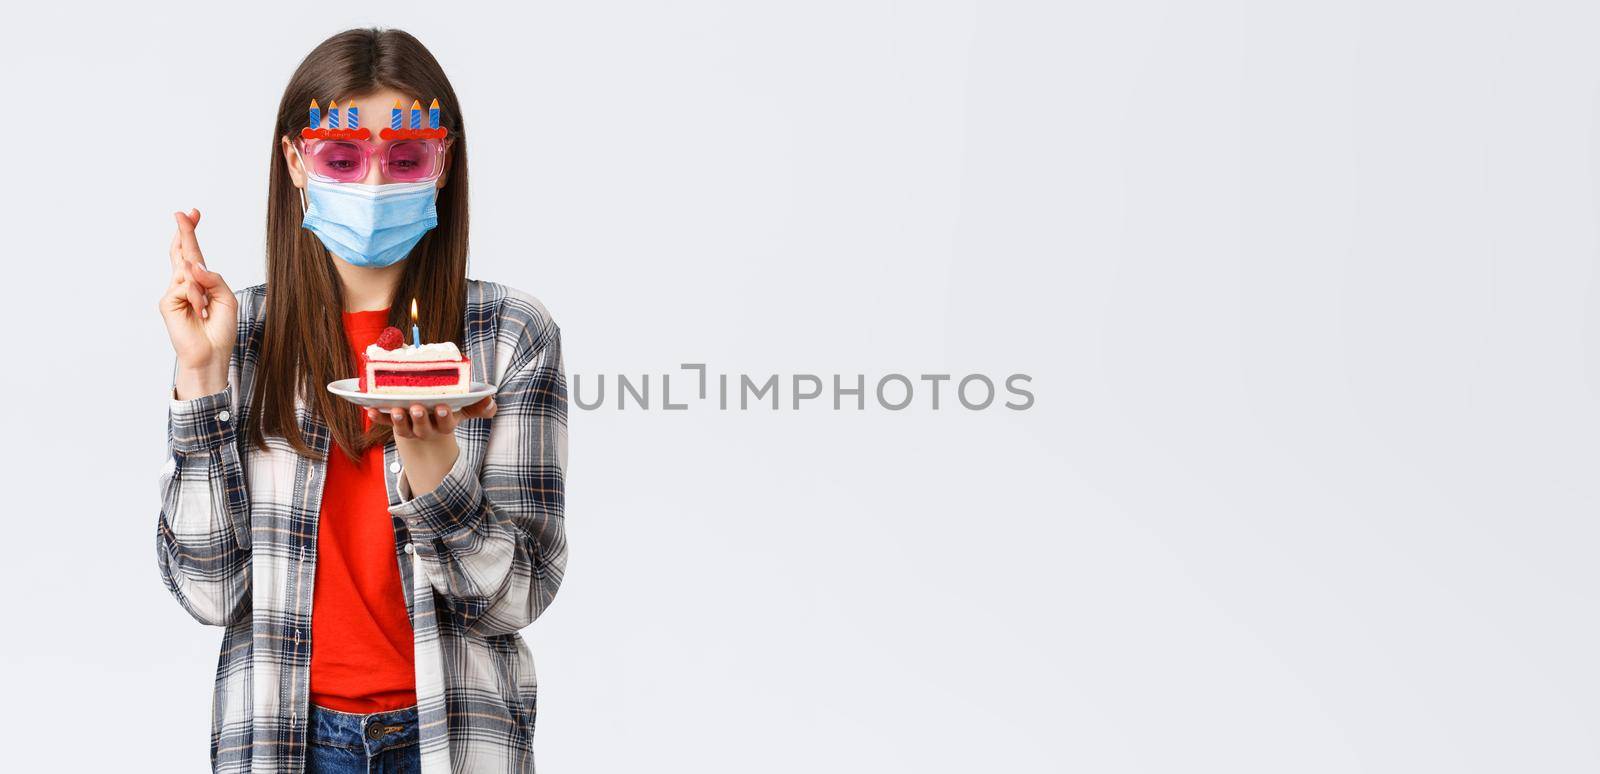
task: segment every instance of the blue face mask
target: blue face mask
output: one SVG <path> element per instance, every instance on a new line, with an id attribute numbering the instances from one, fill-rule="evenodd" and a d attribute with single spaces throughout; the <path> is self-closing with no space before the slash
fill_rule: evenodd
<path id="1" fill-rule="evenodd" d="M 353 265 L 365 267 L 386 267 L 403 260 L 422 237 L 437 225 L 436 201 L 437 189 L 432 181 L 375 185 L 352 183 L 330 183 L 307 178 L 306 192 L 308 200 L 302 226 L 317 235 L 330 252 Z"/>

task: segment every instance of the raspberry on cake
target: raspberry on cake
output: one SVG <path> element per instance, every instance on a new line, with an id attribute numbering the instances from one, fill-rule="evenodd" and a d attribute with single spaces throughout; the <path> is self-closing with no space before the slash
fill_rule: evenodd
<path id="1" fill-rule="evenodd" d="M 470 361 L 453 342 L 429 343 L 418 346 L 405 346 L 399 329 L 392 326 L 381 332 L 377 342 L 369 346 L 361 357 L 360 390 L 367 393 L 440 395 L 466 393 L 470 388 Z"/>

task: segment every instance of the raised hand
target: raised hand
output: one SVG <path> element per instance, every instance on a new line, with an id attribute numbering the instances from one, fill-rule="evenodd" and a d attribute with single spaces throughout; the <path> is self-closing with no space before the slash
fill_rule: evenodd
<path id="1" fill-rule="evenodd" d="M 236 297 L 220 275 L 207 267 L 194 232 L 201 215 L 198 210 L 174 213 L 177 229 L 169 249 L 171 280 L 158 305 L 177 358 L 177 398 L 188 399 L 220 391 L 227 385 L 229 359 L 237 336 L 238 303 Z"/>
<path id="2" fill-rule="evenodd" d="M 438 404 L 431 409 L 418 402 L 408 408 L 366 409 L 366 415 L 374 424 L 387 424 L 393 427 L 397 453 L 401 458 L 407 480 L 415 494 L 431 491 L 441 483 L 453 465 L 460 452 L 453 431 L 462 419 L 491 418 L 497 413 L 497 405 L 492 396 L 465 407 L 458 412 L 452 412 L 446 404 Z"/>

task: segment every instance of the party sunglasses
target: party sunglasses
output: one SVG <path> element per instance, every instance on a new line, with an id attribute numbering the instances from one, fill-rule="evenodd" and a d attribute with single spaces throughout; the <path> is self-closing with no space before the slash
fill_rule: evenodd
<path id="1" fill-rule="evenodd" d="M 387 179 L 399 182 L 419 182 L 435 180 L 442 174 L 447 141 L 438 139 L 419 139 L 397 140 L 378 146 L 367 140 L 353 139 L 328 140 L 306 139 L 301 141 L 301 154 L 308 174 L 317 180 L 336 183 L 355 183 L 366 179 L 373 156 L 377 156 L 381 174 Z"/>

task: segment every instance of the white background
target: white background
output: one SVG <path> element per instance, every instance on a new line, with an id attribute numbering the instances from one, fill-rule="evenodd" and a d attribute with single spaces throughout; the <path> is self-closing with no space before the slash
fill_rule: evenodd
<path id="1" fill-rule="evenodd" d="M 218 631 L 194 624 L 160 585 L 154 545 L 171 354 L 157 312 L 174 209 L 200 207 L 202 247 L 235 288 L 261 281 L 265 185 L 276 101 L 298 60 L 325 36 L 359 23 L 406 27 L 432 48 L 459 90 L 472 147 L 473 272 L 538 294 L 563 327 L 569 374 L 661 373 L 697 361 L 720 373 L 1031 373 L 1033 410 L 785 411 L 573 411 L 568 511 L 572 564 L 556 605 L 528 631 L 541 678 L 537 755 L 544 772 L 1245 772 L 1594 771 L 1600 764 L 1595 568 L 1596 360 L 1596 13 L 1582 4 L 1401 2 L 721 2 L 376 3 L 357 13 L 340 4 L 27 4 L 4 23 L 4 332 L 13 354 L 2 395 L 7 417 L 1 731 L 9 770 L 204 771 Z"/>

